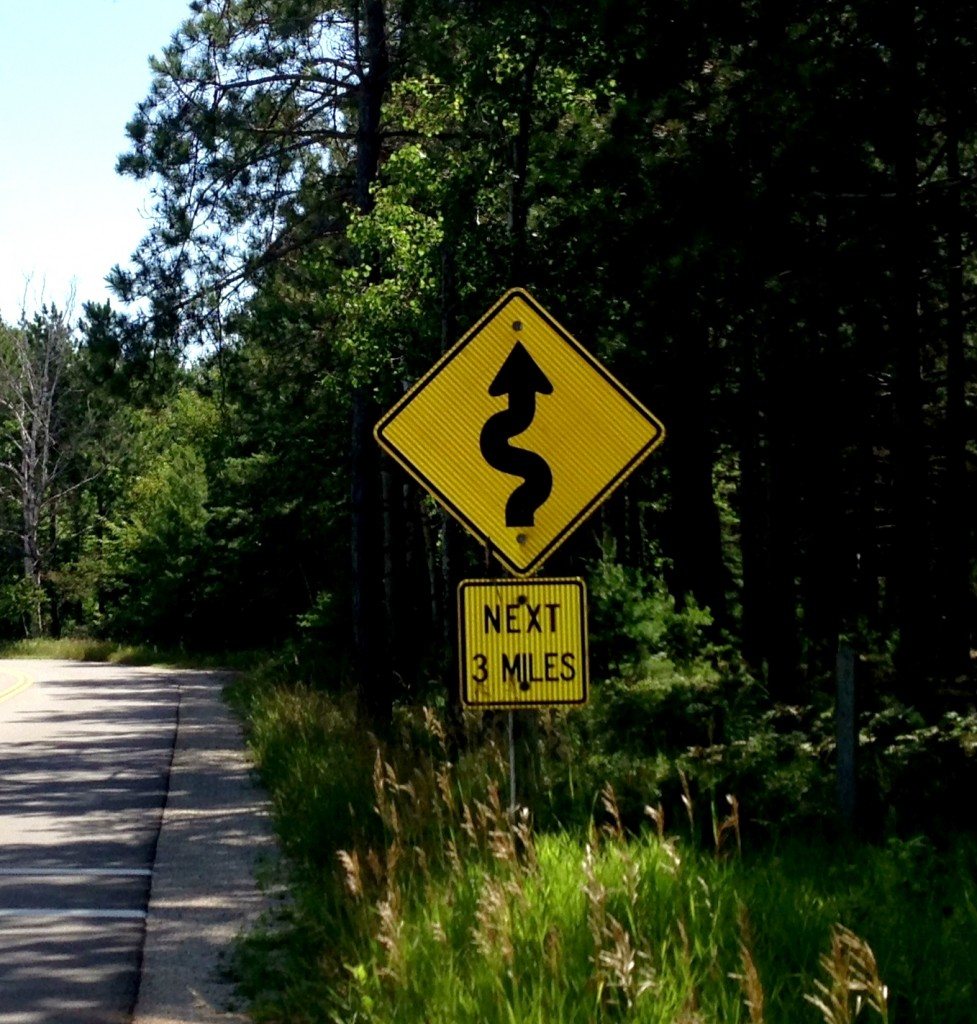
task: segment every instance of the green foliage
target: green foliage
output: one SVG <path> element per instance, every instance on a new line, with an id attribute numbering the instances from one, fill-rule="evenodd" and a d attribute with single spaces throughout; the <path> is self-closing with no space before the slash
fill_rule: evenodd
<path id="1" fill-rule="evenodd" d="M 293 899 L 281 915 L 241 942 L 235 970 L 257 1021 L 329 1019 L 375 1021 L 651 1021 L 669 1024 L 692 1012 L 707 1021 L 752 1022 L 747 1002 L 762 997 L 769 1024 L 815 1024 L 821 1017 L 807 997 L 836 989 L 854 1010 L 843 969 L 827 953 L 845 935 L 849 960 L 882 997 L 888 1019 L 931 1023 L 966 1019 L 974 997 L 975 851 L 972 840 L 955 841 L 942 851 L 924 840 L 892 841 L 878 847 L 783 839 L 771 849 L 755 850 L 735 806 L 714 825 L 715 853 L 674 835 L 660 807 L 652 812 L 655 827 L 626 834 L 613 790 L 606 786 L 600 800 L 600 827 L 536 834 L 525 810 L 513 820 L 498 798 L 503 770 L 495 737 L 474 722 L 457 768 L 446 758 L 446 733 L 434 715 L 405 714 L 397 740 L 375 750 L 342 701 L 298 687 L 276 688 L 274 672 L 240 683 L 236 700 L 247 714 L 257 760 L 271 792 L 294 875 Z M 689 806 L 693 835 L 707 830 L 708 808 Z M 672 828 L 686 832 L 684 812 Z"/>
<path id="2" fill-rule="evenodd" d="M 108 616 L 109 628 L 119 635 L 187 639 L 206 565 L 208 543 L 206 530 L 210 515 L 206 456 L 218 422 L 214 406 L 189 389 L 180 392 L 161 416 L 143 417 L 141 464 L 127 496 L 107 529 L 106 549 L 112 601 Z"/>
<path id="3" fill-rule="evenodd" d="M 407 146 L 388 161 L 389 183 L 373 189 L 374 208 L 368 213 L 351 217 L 346 237 L 358 258 L 357 264 L 343 273 L 332 298 L 341 314 L 336 320 L 342 325 L 337 347 L 346 361 L 349 385 L 367 384 L 382 391 L 388 401 L 395 391 L 391 384 L 403 382 L 405 365 L 411 365 L 411 377 L 420 368 L 412 364 L 425 340 L 438 335 L 433 313 L 438 284 L 435 271 L 442 237 L 440 221 L 424 200 L 424 193 L 430 190 L 430 171 L 422 149 Z M 428 359 L 434 354 L 428 341 Z"/>
<path id="4" fill-rule="evenodd" d="M 598 673 L 620 673 L 633 678 L 665 663 L 704 670 L 708 651 L 706 631 L 713 621 L 708 611 L 698 608 L 693 600 L 688 601 L 683 609 L 678 610 L 673 596 L 666 591 L 659 577 L 651 577 L 637 569 L 623 565 L 611 555 L 606 555 L 594 565 L 588 579 L 595 636 L 594 653 L 595 666 Z"/>
<path id="5" fill-rule="evenodd" d="M 48 597 L 44 589 L 31 578 L 19 577 L 12 580 L 7 580 L 0 583 L 0 628 L 2 635 L 13 636 L 30 636 L 31 626 L 37 616 L 39 607 L 43 609 L 47 605 Z"/>
<path id="6" fill-rule="evenodd" d="M 924 830 L 935 836 L 952 830 L 958 825 L 962 808 L 967 806 L 977 781 L 977 714 L 974 710 L 946 712 L 931 725 L 916 710 L 889 699 L 880 710 L 865 714 L 861 719 L 858 755 L 863 800 L 875 830 L 905 836 Z"/>
<path id="7" fill-rule="evenodd" d="M 765 691 L 749 674 L 732 646 L 710 642 L 711 617 L 691 601 L 681 611 L 661 583 L 606 557 L 594 565 L 590 580 L 591 620 L 594 678 L 589 706 L 566 718 L 564 740 L 554 745 L 543 732 L 539 738 L 540 760 L 556 758 L 562 769 L 549 771 L 539 793 L 543 821 L 582 822 L 605 782 L 614 785 L 625 821 L 637 828 L 646 805 L 661 801 L 671 817 L 684 816 L 692 803 L 719 814 L 726 805 L 727 794 L 736 794 L 745 819 L 767 831 L 820 820 L 832 807 L 833 791 L 830 773 L 833 723 L 816 715 L 812 709 L 770 705 Z"/>

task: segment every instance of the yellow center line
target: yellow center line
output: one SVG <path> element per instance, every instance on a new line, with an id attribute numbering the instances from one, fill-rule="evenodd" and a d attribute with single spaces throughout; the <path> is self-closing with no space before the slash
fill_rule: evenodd
<path id="1" fill-rule="evenodd" d="M 0 704 L 12 698 L 32 686 L 34 681 L 22 676 L 18 681 L 4 688 L 0 688 Z M 0 687 L 2 687 L 2 682 L 0 682 Z"/>

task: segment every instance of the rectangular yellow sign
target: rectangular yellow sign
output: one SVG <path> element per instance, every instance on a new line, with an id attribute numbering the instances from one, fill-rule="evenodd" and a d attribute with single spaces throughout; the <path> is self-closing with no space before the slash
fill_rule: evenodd
<path id="1" fill-rule="evenodd" d="M 585 704 L 587 700 L 589 666 L 587 648 L 586 590 L 582 578 L 548 579 L 527 579 L 463 580 L 458 589 L 461 701 L 468 707 L 491 708 Z"/>

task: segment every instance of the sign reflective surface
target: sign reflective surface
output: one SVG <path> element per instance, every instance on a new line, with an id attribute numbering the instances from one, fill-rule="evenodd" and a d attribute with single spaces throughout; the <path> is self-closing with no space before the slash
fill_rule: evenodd
<path id="1" fill-rule="evenodd" d="M 516 288 L 505 295 L 378 423 L 374 432 L 379 444 L 425 487 L 515 575 L 537 572 L 546 558 L 661 442 L 665 434 L 661 423 L 525 291 Z"/>
<path id="2" fill-rule="evenodd" d="M 490 708 L 586 704 L 589 674 L 587 644 L 586 591 L 583 579 L 529 579 L 463 580 L 458 589 L 461 702 L 469 707 Z"/>

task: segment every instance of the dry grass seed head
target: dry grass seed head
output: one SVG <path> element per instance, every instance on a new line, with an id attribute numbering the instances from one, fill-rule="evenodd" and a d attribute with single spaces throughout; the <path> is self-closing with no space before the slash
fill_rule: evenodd
<path id="1" fill-rule="evenodd" d="M 649 964 L 647 955 L 637 950 L 627 929 L 612 915 L 607 915 L 604 931 L 604 943 L 596 958 L 599 976 L 599 983 L 603 991 L 616 991 L 623 1000 L 627 1008 L 631 1008 L 639 997 L 656 986 L 654 973 Z"/>
<path id="2" fill-rule="evenodd" d="M 664 866 L 665 870 L 673 876 L 677 876 L 682 866 L 682 860 L 675 842 L 667 839 L 662 840 L 662 849 L 666 855 L 667 861 Z"/>
<path id="3" fill-rule="evenodd" d="M 731 808 L 730 814 L 719 824 L 714 834 L 716 854 L 719 855 L 722 851 L 723 844 L 727 835 L 732 834 L 735 838 L 738 853 L 742 853 L 740 826 L 739 803 L 736 797 L 731 794 L 727 794 L 726 799 Z"/>
<path id="4" fill-rule="evenodd" d="M 381 819 L 386 825 L 389 814 L 386 788 L 384 784 L 383 763 L 381 752 L 378 746 L 376 753 L 372 775 L 372 783 L 376 801 L 375 810 Z"/>
<path id="5" fill-rule="evenodd" d="M 477 843 L 478 833 L 475 821 L 469 804 L 465 801 L 462 805 L 461 828 L 465 835 L 467 835 L 473 845 Z"/>
<path id="6" fill-rule="evenodd" d="M 414 790 L 410 783 L 400 783 L 395 767 L 389 762 L 384 762 L 384 772 L 387 786 L 391 795 L 395 795 L 399 793 L 405 793 L 414 798 Z"/>
<path id="7" fill-rule="evenodd" d="M 412 847 L 412 852 L 414 856 L 414 863 L 416 869 L 424 879 L 430 879 L 430 874 L 427 854 L 422 846 L 416 845 Z"/>
<path id="8" fill-rule="evenodd" d="M 478 800 L 474 800 L 474 819 L 473 840 L 477 843 L 481 839 L 487 837 L 490 830 L 490 822 L 494 819 L 490 807 L 486 804 Z"/>
<path id="9" fill-rule="evenodd" d="M 383 761 L 380 749 L 378 747 L 374 765 L 372 780 L 376 800 L 375 809 L 384 825 L 395 838 L 399 838 L 402 834 L 401 823 L 396 801 L 398 794 L 403 791 L 413 796 L 413 789 L 409 786 L 400 786 L 394 768 L 387 762 Z"/>
<path id="10" fill-rule="evenodd" d="M 886 1021 L 888 1016 L 888 988 L 883 982 L 879 974 L 876 958 L 868 943 L 849 930 L 839 925 L 837 929 L 843 941 L 849 949 L 853 981 L 859 998 L 864 997 L 865 1003 Z"/>
<path id="11" fill-rule="evenodd" d="M 618 803 L 613 786 L 608 782 L 603 787 L 600 794 L 603 807 L 610 819 L 609 823 L 605 824 L 602 829 L 603 833 L 612 839 L 623 842 L 624 838 L 624 831 Z"/>
<path id="12" fill-rule="evenodd" d="M 497 861 L 514 866 L 518 865 L 518 858 L 515 840 L 508 813 L 502 805 L 497 786 L 491 782 L 488 789 L 488 805 L 477 805 L 477 809 L 484 807 L 489 851 Z"/>
<path id="13" fill-rule="evenodd" d="M 524 869 L 529 873 L 534 873 L 538 867 L 531 816 L 528 808 L 521 808 L 517 816 L 513 829 L 514 836 Z"/>
<path id="14" fill-rule="evenodd" d="M 497 879 L 486 877 L 476 908 L 473 938 L 476 947 L 487 960 L 499 955 L 506 965 L 512 965 L 514 958 L 514 949 L 512 941 L 512 920 L 511 907 L 505 887 Z"/>
<path id="15" fill-rule="evenodd" d="M 436 740 L 445 759 L 447 759 L 447 745 L 446 732 L 443 724 L 439 716 L 432 708 L 425 706 L 422 710 L 425 729 L 430 737 Z"/>
<path id="16" fill-rule="evenodd" d="M 343 869 L 344 877 L 344 887 L 354 900 L 360 899 L 363 895 L 362 877 L 358 855 L 355 850 L 351 853 L 345 850 L 339 850 L 336 855 Z"/>
<path id="17" fill-rule="evenodd" d="M 502 863 L 515 867 L 519 862 L 513 831 L 507 824 L 502 827 L 495 827 L 489 833 L 489 849 L 493 858 Z"/>
<path id="18" fill-rule="evenodd" d="M 446 841 L 446 847 L 448 863 L 453 874 L 457 876 L 463 875 L 464 870 L 460 856 L 458 852 L 457 845 L 453 836 L 449 836 Z"/>
<path id="19" fill-rule="evenodd" d="M 452 784 L 451 771 L 452 765 L 446 761 L 445 764 L 436 770 L 435 777 L 437 788 L 442 803 L 449 816 L 453 818 L 455 814 L 455 798 Z"/>
<path id="20" fill-rule="evenodd" d="M 638 899 L 641 871 L 640 865 L 626 852 L 626 848 L 622 848 L 622 855 L 623 866 L 622 880 L 624 892 L 630 904 L 635 905 Z"/>
<path id="21" fill-rule="evenodd" d="M 592 845 L 587 844 L 582 865 L 585 882 L 583 889 L 587 902 L 587 923 L 594 945 L 592 960 L 594 967 L 593 985 L 603 1001 L 605 995 L 615 994 L 629 1009 L 640 996 L 655 987 L 655 975 L 650 963 L 650 958 L 645 952 L 638 950 L 631 935 L 618 919 L 607 912 L 608 889 L 597 876 L 597 864 Z"/>
<path id="22" fill-rule="evenodd" d="M 764 1024 L 765 998 L 757 966 L 752 951 L 753 944 L 752 931 L 745 905 L 739 904 L 739 914 L 740 940 L 739 946 L 741 967 L 741 973 L 730 974 L 732 978 L 740 983 L 749 1016 L 750 1024 Z"/>
<path id="23" fill-rule="evenodd" d="M 402 850 L 399 841 L 395 839 L 386 849 L 385 868 L 385 876 L 388 886 L 394 885 L 398 866 L 401 860 Z"/>
<path id="24" fill-rule="evenodd" d="M 385 823 L 391 834 L 395 843 L 398 842 L 402 834 L 400 817 L 396 803 L 392 800 L 387 803 L 388 816 Z"/>
<path id="25" fill-rule="evenodd" d="M 587 902 L 587 923 L 593 939 L 595 949 L 599 950 L 602 945 L 605 928 L 606 917 L 607 889 L 597 876 L 596 861 L 592 845 L 588 843 L 585 848 L 585 852 L 582 864 L 582 869 L 585 881 L 583 889 Z"/>
<path id="26" fill-rule="evenodd" d="M 385 963 L 378 969 L 381 975 L 399 983 L 405 978 L 405 965 L 403 947 L 403 920 L 401 915 L 400 894 L 396 888 L 391 888 L 377 906 L 379 923 L 377 935 L 377 940 L 385 954 Z"/>
<path id="27" fill-rule="evenodd" d="M 497 823 L 507 819 L 507 811 L 503 808 L 498 786 L 494 781 L 489 783 L 487 791 L 487 797 L 490 814 L 492 820 Z"/>
<path id="28" fill-rule="evenodd" d="M 374 880 L 378 885 L 383 882 L 385 875 L 383 867 L 375 850 L 371 848 L 367 853 L 366 858 L 367 866 L 369 867 Z"/>
<path id="29" fill-rule="evenodd" d="M 687 929 L 683 917 L 676 918 L 676 926 L 679 936 L 679 944 L 682 954 L 682 959 L 685 964 L 690 966 L 692 962 L 692 951 Z"/>
<path id="30" fill-rule="evenodd" d="M 814 980 L 815 994 L 805 994 L 805 999 L 820 1011 L 826 1024 L 851 1024 L 867 1004 L 884 1020 L 888 1020 L 888 990 L 880 978 L 874 954 L 866 942 L 839 923 L 833 928 L 830 950 L 818 959 L 828 981 Z"/>
<path id="31" fill-rule="evenodd" d="M 665 824 L 664 811 L 660 801 L 656 808 L 646 804 L 643 812 L 651 819 L 655 826 L 659 841 L 664 841 L 664 832 Z"/>
<path id="32" fill-rule="evenodd" d="M 694 833 L 695 829 L 695 816 L 694 805 L 689 784 L 688 779 L 683 769 L 679 768 L 678 772 L 682 789 L 682 802 L 685 807 L 689 822 L 690 832 Z"/>

